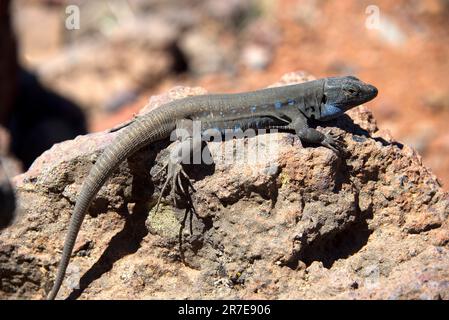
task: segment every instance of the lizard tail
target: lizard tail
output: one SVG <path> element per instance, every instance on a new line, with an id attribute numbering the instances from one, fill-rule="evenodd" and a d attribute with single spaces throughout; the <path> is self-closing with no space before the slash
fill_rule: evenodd
<path id="1" fill-rule="evenodd" d="M 160 114 L 155 112 L 151 120 L 145 121 L 136 121 L 123 131 L 111 145 L 105 149 L 103 153 L 92 168 L 82 187 L 75 205 L 75 208 L 71 218 L 69 229 L 66 236 L 64 246 L 55 281 L 51 290 L 47 297 L 48 300 L 54 300 L 62 284 L 76 240 L 77 236 L 86 213 L 93 199 L 97 193 L 116 167 L 127 158 L 142 147 L 151 143 L 165 138 L 173 128 L 172 122 Z"/>
<path id="2" fill-rule="evenodd" d="M 74 212 L 72 216 L 69 229 L 66 237 L 63 251 L 55 281 L 51 290 L 48 296 L 47 295 L 47 300 L 54 300 L 62 284 L 65 274 L 67 268 L 69 263 L 70 257 L 72 253 L 76 239 L 87 210 L 90 204 L 92 197 L 84 192 L 81 192 L 75 206 Z M 88 190 L 88 185 L 87 181 L 83 186 L 82 190 Z"/>
<path id="3" fill-rule="evenodd" d="M 106 181 L 116 166 L 118 166 L 124 159 L 126 155 L 120 150 L 123 144 L 119 143 L 114 143 L 114 145 L 106 149 L 96 162 L 82 186 L 77 199 L 65 240 L 61 259 L 58 267 L 58 271 L 52 288 L 47 298 L 49 300 L 53 300 L 56 296 L 62 284 L 65 274 L 75 243 L 77 236 L 86 213 L 93 199 L 101 187 Z"/>

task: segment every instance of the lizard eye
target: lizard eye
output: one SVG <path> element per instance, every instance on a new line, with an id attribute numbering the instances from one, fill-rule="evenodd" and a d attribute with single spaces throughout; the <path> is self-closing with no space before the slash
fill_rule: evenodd
<path id="1" fill-rule="evenodd" d="M 357 90 L 356 90 L 353 88 L 349 88 L 344 91 L 348 92 L 351 96 L 353 96 L 357 95 Z"/>

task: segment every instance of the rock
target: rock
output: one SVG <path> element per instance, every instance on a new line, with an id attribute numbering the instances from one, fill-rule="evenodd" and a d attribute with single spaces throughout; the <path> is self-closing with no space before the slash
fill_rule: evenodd
<path id="1" fill-rule="evenodd" d="M 218 37 L 218 36 L 202 30 L 193 29 L 193 30 L 186 32 L 183 37 L 179 42 L 179 48 L 188 61 L 189 69 L 195 74 L 204 74 L 218 72 L 226 69 L 231 66 L 231 62 L 226 58 L 233 55 L 232 49 L 227 44 L 222 42 Z"/>
<path id="2" fill-rule="evenodd" d="M 12 223 L 15 217 L 16 202 L 15 193 L 10 181 L 10 178 L 22 172 L 23 172 L 21 163 L 13 156 L 11 154 L 9 149 L 11 140 L 10 134 L 7 129 L 0 125 L 0 230 L 6 227 Z"/>
<path id="3" fill-rule="evenodd" d="M 251 8 L 251 3 L 247 0 L 238 0 L 220 1 L 206 0 L 203 5 L 203 10 L 207 11 L 207 14 L 216 19 L 218 19 L 226 23 L 237 21 L 248 14 L 248 12 Z"/>
<path id="4" fill-rule="evenodd" d="M 6 227 L 11 224 L 15 217 L 15 212 L 16 202 L 15 197 L 14 190 L 11 185 L 8 174 L 4 166 L 4 158 L 0 156 L 0 230 Z"/>
<path id="5" fill-rule="evenodd" d="M 280 36 L 280 32 L 276 26 L 267 22 L 266 19 L 260 19 L 251 23 L 245 30 L 242 41 L 244 44 L 241 54 L 241 62 L 245 67 L 256 70 L 261 70 L 267 68 L 272 61 L 275 49 L 279 42 Z"/>
<path id="6" fill-rule="evenodd" d="M 247 45 L 243 50 L 241 59 L 243 64 L 248 68 L 256 70 L 262 70 L 267 68 L 272 58 L 272 52 L 266 48 L 262 46 L 258 45 Z"/>
<path id="7" fill-rule="evenodd" d="M 70 266 L 71 271 L 62 288 L 59 297 L 90 299 L 206 298 L 285 299 L 447 299 L 449 261 L 448 194 L 443 192 L 434 175 L 422 165 L 420 156 L 410 147 L 401 145 L 379 130 L 369 110 L 363 105 L 325 127 L 317 128 L 341 136 L 347 151 L 341 159 L 324 147 L 303 147 L 295 135 L 287 133 L 262 134 L 244 139 L 208 143 L 208 149 L 215 161 L 213 165 L 201 165 L 188 168 L 197 191 L 193 196 L 197 214 L 190 215 L 172 205 L 168 196 L 154 215 L 154 205 L 164 179 L 160 176 L 151 178 L 168 154 L 165 142 L 146 148 L 124 162 L 95 199 L 81 229 Z M 0 234 L 0 298 L 42 299 L 52 284 L 68 224 L 78 192 L 92 164 L 107 144 L 111 143 L 117 133 L 101 132 L 58 144 L 38 158 L 28 172 L 14 178 L 19 198 L 20 217 L 15 224 Z M 201 89 L 175 88 L 170 93 L 152 99 L 146 110 L 171 99 L 205 92 Z M 285 75 L 278 85 L 304 81 L 308 76 L 302 73 Z"/>

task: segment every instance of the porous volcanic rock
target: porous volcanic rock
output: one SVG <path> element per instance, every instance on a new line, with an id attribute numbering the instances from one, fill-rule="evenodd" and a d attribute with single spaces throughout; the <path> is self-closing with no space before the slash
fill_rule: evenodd
<path id="1" fill-rule="evenodd" d="M 152 178 L 168 154 L 165 141 L 145 148 L 123 163 L 95 199 L 80 231 L 66 279 L 58 298 L 103 299 L 203 298 L 288 299 L 449 299 L 449 197 L 442 190 L 435 176 L 423 166 L 419 155 L 412 149 L 393 140 L 389 134 L 378 129 L 370 111 L 362 105 L 335 121 L 317 128 L 337 136 L 344 142 L 346 151 L 340 156 L 323 147 L 303 146 L 295 134 L 278 132 L 222 142 L 208 142 L 208 148 L 214 159 L 214 164 L 188 167 L 197 192 L 192 195 L 196 215 L 174 207 L 168 195 L 158 213 L 154 214 L 154 205 L 164 180 L 163 175 Z M 14 179 L 18 194 L 20 216 L 15 224 L 0 233 L 0 298 L 40 299 L 46 295 L 54 278 L 69 220 L 79 190 L 91 166 L 104 148 L 120 131 L 91 134 L 58 144 L 43 154 L 28 171 Z M 151 100 L 148 110 L 164 101 L 189 95 L 204 93 L 203 89 L 175 88 L 171 92 Z M 280 84 L 299 82 L 310 79 L 301 72 L 283 76 Z"/>

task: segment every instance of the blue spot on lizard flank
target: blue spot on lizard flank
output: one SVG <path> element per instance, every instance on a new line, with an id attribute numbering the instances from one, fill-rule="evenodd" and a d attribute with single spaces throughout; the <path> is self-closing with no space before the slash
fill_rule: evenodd
<path id="1" fill-rule="evenodd" d="M 280 101 L 276 101 L 278 102 L 275 102 L 275 107 L 276 109 L 280 109 L 282 107 L 282 103 Z"/>
<path id="2" fill-rule="evenodd" d="M 288 99 L 288 105 L 294 105 L 296 101 L 292 99 Z"/>
<path id="3" fill-rule="evenodd" d="M 257 110 L 256 106 L 252 106 L 251 108 L 251 112 L 256 112 L 256 108 Z"/>

